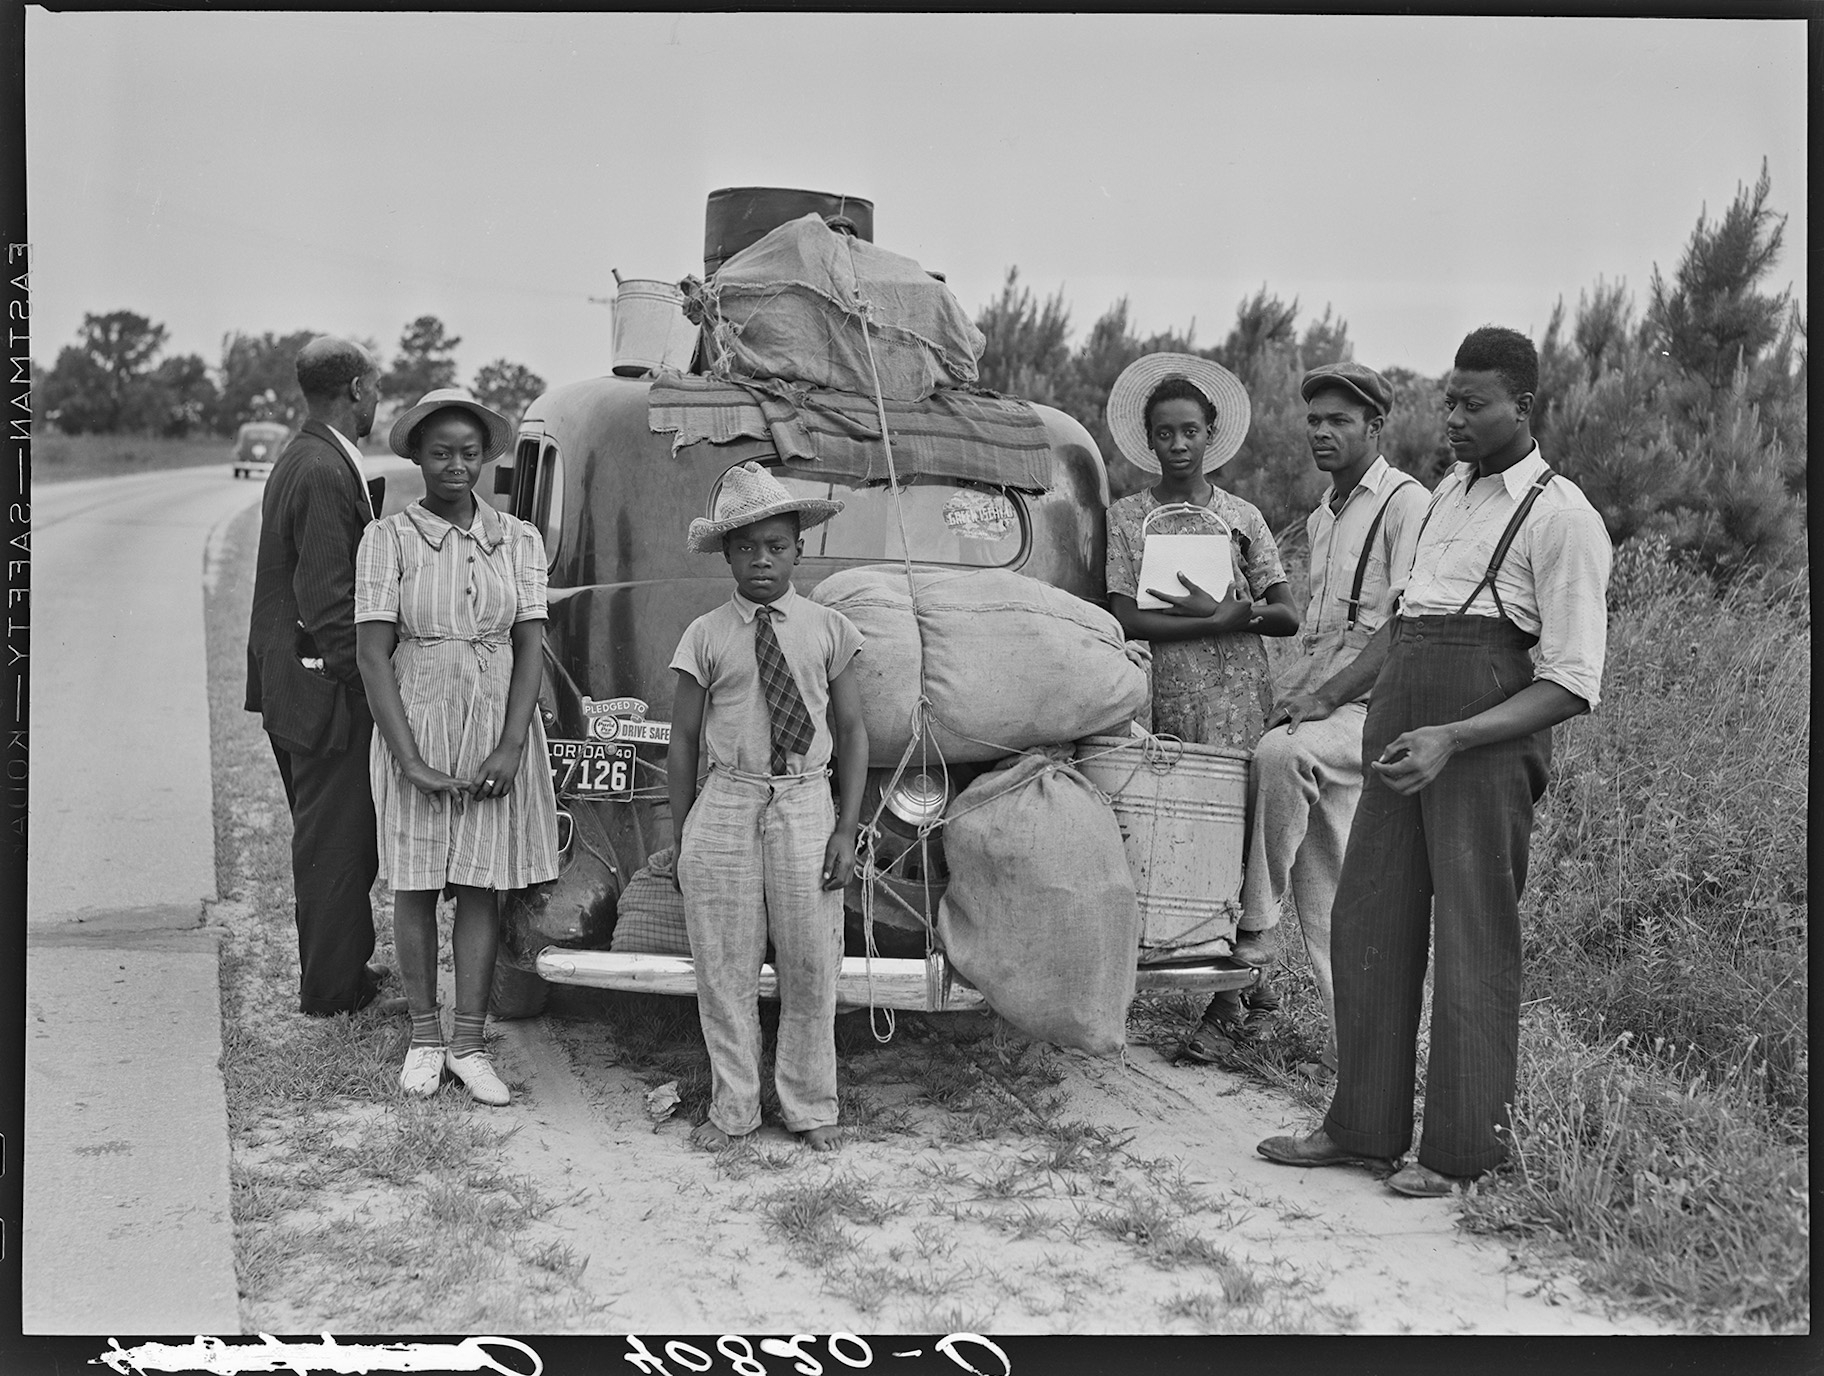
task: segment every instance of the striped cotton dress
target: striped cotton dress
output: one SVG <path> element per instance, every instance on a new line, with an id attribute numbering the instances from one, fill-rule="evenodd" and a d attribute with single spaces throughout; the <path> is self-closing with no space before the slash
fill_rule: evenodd
<path id="1" fill-rule="evenodd" d="M 396 622 L 399 638 L 392 662 L 413 739 L 426 764 L 462 780 L 474 779 L 501 738 L 514 660 L 510 630 L 519 621 L 546 619 L 546 557 L 538 530 L 479 501 L 473 525 L 464 532 L 413 501 L 405 510 L 368 525 L 356 558 L 355 620 Z M 510 793 L 500 798 L 466 798 L 460 807 L 427 797 L 406 782 L 378 730 L 373 734 L 370 767 L 378 831 L 381 877 L 397 891 L 441 889 L 447 882 L 506 891 L 555 878 L 558 871 L 555 802 L 543 727 L 535 709 L 522 759 Z"/>

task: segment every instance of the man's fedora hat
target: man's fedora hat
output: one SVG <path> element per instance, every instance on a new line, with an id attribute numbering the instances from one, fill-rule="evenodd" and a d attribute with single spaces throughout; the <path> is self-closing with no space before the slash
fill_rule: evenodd
<path id="1" fill-rule="evenodd" d="M 724 476 L 716 496 L 712 518 L 693 518 L 688 533 L 688 547 L 695 553 L 719 553 L 728 534 L 744 526 L 790 512 L 798 512 L 800 530 L 823 523 L 845 507 L 841 501 L 795 497 L 781 482 L 757 463 L 749 461 L 731 468 Z"/>
<path id="2" fill-rule="evenodd" d="M 1246 390 L 1238 378 L 1221 365 L 1197 355 L 1178 353 L 1154 353 L 1136 360 L 1119 375 L 1111 390 L 1106 410 L 1107 426 L 1120 452 L 1139 469 L 1156 475 L 1162 469 L 1147 440 L 1146 402 L 1157 386 L 1173 377 L 1188 380 L 1212 402 L 1217 413 L 1201 471 L 1212 472 L 1233 458 L 1247 436 L 1252 410 Z"/>
<path id="3" fill-rule="evenodd" d="M 1384 416 L 1390 413 L 1394 396 L 1392 384 L 1376 371 L 1353 361 L 1346 361 L 1312 369 L 1305 374 L 1300 387 L 1301 398 L 1308 401 L 1318 391 L 1326 387 L 1340 389 L 1358 397 L 1369 406 L 1373 414 Z"/>
<path id="4" fill-rule="evenodd" d="M 483 427 L 486 438 L 485 460 L 491 460 L 506 452 L 513 442 L 514 427 L 504 416 L 481 403 L 463 388 L 443 388 L 430 391 L 416 404 L 399 415 L 392 424 L 387 440 L 394 454 L 410 459 L 408 440 L 413 429 L 430 415 L 447 407 L 459 408 L 472 414 Z"/>

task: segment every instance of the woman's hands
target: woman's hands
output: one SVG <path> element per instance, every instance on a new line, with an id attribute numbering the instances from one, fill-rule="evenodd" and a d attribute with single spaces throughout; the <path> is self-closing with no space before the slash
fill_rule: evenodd
<path id="1" fill-rule="evenodd" d="M 1216 631 L 1225 633 L 1245 629 L 1253 613 L 1253 602 L 1244 589 L 1233 583 L 1221 600 L 1181 572 L 1175 576 L 1187 591 L 1180 595 L 1149 587 L 1145 593 L 1169 604 L 1159 614 L 1208 621 Z"/>
<path id="2" fill-rule="evenodd" d="M 421 759 L 416 758 L 400 766 L 401 774 L 416 790 L 435 801 L 442 801 L 446 797 L 460 806 L 471 790 L 471 784 L 431 767 Z"/>
<path id="3" fill-rule="evenodd" d="M 484 760 L 476 777 L 469 786 L 470 794 L 479 799 L 503 798 L 510 793 L 525 750 L 525 743 L 511 744 L 503 740 Z"/>

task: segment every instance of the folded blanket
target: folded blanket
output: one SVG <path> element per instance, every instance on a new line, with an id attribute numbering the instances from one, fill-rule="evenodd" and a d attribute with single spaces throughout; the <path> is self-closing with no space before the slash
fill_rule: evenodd
<path id="1" fill-rule="evenodd" d="M 769 443 L 782 459 L 817 464 L 820 469 L 851 480 L 885 482 L 889 475 L 873 397 L 799 386 L 776 380 L 733 380 L 662 372 L 650 386 L 649 424 L 654 433 L 674 433 L 673 453 L 697 443 L 728 445 L 749 441 L 732 461 L 749 457 L 753 441 Z M 1034 492 L 1048 491 L 1052 481 L 1051 443 L 1044 424 L 1030 403 L 946 388 L 921 401 L 884 401 L 896 472 L 902 480 L 921 475 L 996 484 Z"/>

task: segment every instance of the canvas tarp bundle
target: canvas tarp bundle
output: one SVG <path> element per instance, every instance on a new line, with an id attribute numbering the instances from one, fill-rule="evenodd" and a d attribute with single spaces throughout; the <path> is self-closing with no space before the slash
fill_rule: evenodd
<path id="1" fill-rule="evenodd" d="M 1108 612 L 1059 589 L 1005 569 L 956 570 L 920 567 L 908 574 L 904 565 L 873 565 L 839 571 L 818 584 L 810 596 L 847 617 L 864 636 L 866 648 L 853 662 L 873 767 L 894 767 L 925 728 L 930 746 L 949 761 L 992 760 L 1029 747 L 1113 732 L 1122 733 L 1148 699 L 1148 675 L 1127 656 L 1119 623 Z"/>
<path id="2" fill-rule="evenodd" d="M 786 223 L 723 263 L 703 292 L 710 343 L 710 372 L 729 377 L 791 379 L 829 388 L 873 395 L 876 366 L 883 397 L 918 401 L 939 389 L 975 382 L 985 341 L 948 288 L 910 259 L 832 230 L 814 213 Z M 863 310 L 872 338 L 872 367 Z"/>
<path id="3" fill-rule="evenodd" d="M 674 433 L 673 453 L 700 442 L 726 446 L 729 465 L 773 451 L 783 460 L 816 465 L 819 471 L 861 482 L 885 482 L 890 477 L 874 397 L 772 382 L 739 382 L 665 372 L 651 384 L 648 424 L 655 433 Z M 884 407 L 892 443 L 895 473 L 903 481 L 920 476 L 989 483 L 1040 493 L 1052 485 L 1051 443 L 1043 421 L 1028 402 L 948 390 L 917 402 L 887 400 Z"/>
<path id="4" fill-rule="evenodd" d="M 1115 814 L 1104 796 L 1055 751 L 1020 754 L 972 782 L 951 804 L 942 836 L 951 877 L 936 920 L 944 948 L 953 968 L 981 992 L 997 1013 L 1028 1036 L 1098 1054 L 1115 1054 L 1125 1045 L 1125 1012 L 1133 997 L 1140 921 L 1135 891 Z"/>

